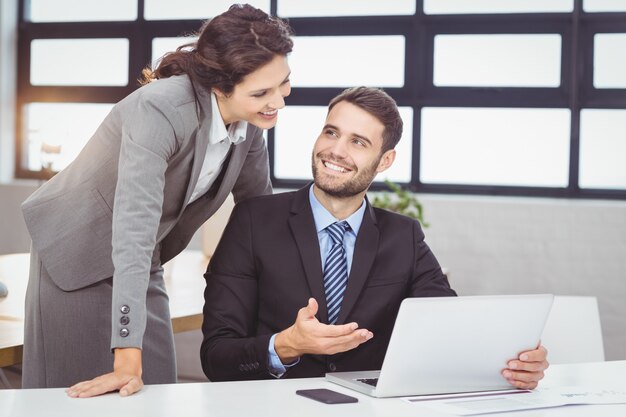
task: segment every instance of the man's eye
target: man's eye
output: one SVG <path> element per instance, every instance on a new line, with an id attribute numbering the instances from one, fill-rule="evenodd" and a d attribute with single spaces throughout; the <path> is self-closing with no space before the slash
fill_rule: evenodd
<path id="1" fill-rule="evenodd" d="M 335 132 L 331 130 L 327 130 L 326 133 L 327 135 L 335 137 L 339 137 L 338 136 Z"/>
<path id="2" fill-rule="evenodd" d="M 363 141 L 359 139 L 353 139 L 353 143 L 354 143 L 360 146 L 365 146 L 365 145 L 364 141 Z"/>

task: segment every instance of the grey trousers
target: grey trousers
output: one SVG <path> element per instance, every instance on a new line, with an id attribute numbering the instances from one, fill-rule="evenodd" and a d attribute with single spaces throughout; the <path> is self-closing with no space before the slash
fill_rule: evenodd
<path id="1" fill-rule="evenodd" d="M 112 277 L 89 286 L 73 291 L 62 291 L 51 279 L 35 252 L 31 250 L 30 274 L 26 298 L 22 388 L 40 388 L 67 387 L 112 371 L 114 356 L 110 348 L 111 336 Z M 142 349 L 142 378 L 145 384 L 176 383 L 176 368 L 173 336 L 170 318 L 168 298 L 165 289 L 161 268 L 151 274 L 146 300 L 147 320 Z"/>

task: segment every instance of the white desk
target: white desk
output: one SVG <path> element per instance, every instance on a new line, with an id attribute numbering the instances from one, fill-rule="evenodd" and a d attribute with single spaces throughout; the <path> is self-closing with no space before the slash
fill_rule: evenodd
<path id="1" fill-rule="evenodd" d="M 329 416 L 354 417 L 389 417 L 418 416 L 439 417 L 443 415 L 396 399 L 376 399 L 356 393 L 327 382 L 321 378 L 308 379 L 157 385 L 146 386 L 140 393 L 124 399 L 116 393 L 89 399 L 72 399 L 67 397 L 62 389 L 14 390 L 0 390 L 0 415 L 16 417 L 53 416 L 73 417 L 148 416 L 152 417 L 167 416 L 203 417 L 220 416 L 238 417 L 265 416 L 324 417 Z M 550 368 L 541 386 L 583 385 L 588 386 L 611 384 L 626 389 L 626 361 L 567 365 L 556 365 Z M 530 417 L 548 416 L 587 417 L 591 416 L 612 417 L 626 417 L 626 404 L 619 405 L 573 406 L 516 412 L 512 414 L 491 414 L 488 416 Z M 357 397 L 360 402 L 353 404 L 327 405 L 294 394 L 297 389 L 319 388 L 325 387 Z"/>

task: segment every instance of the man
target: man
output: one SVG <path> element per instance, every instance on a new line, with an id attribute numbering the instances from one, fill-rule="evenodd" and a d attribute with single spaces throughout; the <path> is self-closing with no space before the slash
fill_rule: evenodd
<path id="1" fill-rule="evenodd" d="M 251 199 L 237 205 L 207 270 L 201 359 L 204 371 L 210 380 L 226 380 L 323 376 L 326 372 L 380 369 L 401 301 L 406 297 L 456 296 L 434 256 L 424 241 L 424 235 L 418 222 L 404 216 L 371 207 L 365 196 L 374 177 L 391 166 L 395 157 L 395 146 L 401 137 L 402 123 L 395 101 L 381 90 L 361 87 L 346 90 L 331 101 L 325 125 L 314 146 L 312 161 L 314 183 L 298 191 Z M 515 387 L 535 388 L 547 366 L 545 349 L 541 347 L 510 361 L 502 375 Z"/>

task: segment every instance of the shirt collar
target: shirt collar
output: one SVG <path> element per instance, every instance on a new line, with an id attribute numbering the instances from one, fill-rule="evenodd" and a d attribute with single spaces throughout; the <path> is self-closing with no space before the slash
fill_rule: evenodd
<path id="1" fill-rule="evenodd" d="M 232 123 L 227 130 L 223 120 L 219 108 L 215 94 L 211 92 L 211 103 L 212 115 L 215 115 L 211 119 L 211 124 L 209 138 L 210 144 L 214 145 L 224 140 L 227 140 L 235 145 L 245 140 L 248 123 L 245 121 L 240 121 Z"/>
<path id="2" fill-rule="evenodd" d="M 333 223 L 341 220 L 334 217 L 319 201 L 314 194 L 313 189 L 313 183 L 309 189 L 309 198 L 317 231 L 318 233 Z M 364 216 L 366 205 L 365 198 L 360 207 L 351 215 L 345 220 L 350 225 L 351 231 L 355 236 L 357 235 Z"/>

